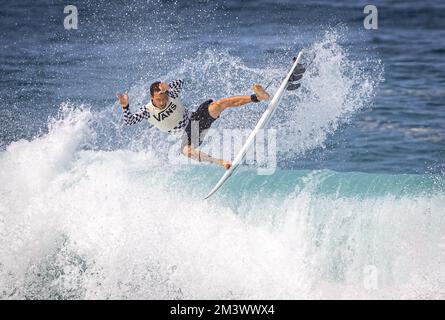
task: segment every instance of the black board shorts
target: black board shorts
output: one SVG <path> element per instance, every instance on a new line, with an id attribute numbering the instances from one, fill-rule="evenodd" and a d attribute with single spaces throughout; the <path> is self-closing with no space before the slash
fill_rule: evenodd
<path id="1" fill-rule="evenodd" d="M 207 131 L 211 126 L 213 122 L 218 119 L 213 118 L 209 113 L 208 107 L 213 101 L 211 98 L 203 103 L 198 107 L 196 111 L 192 112 L 189 123 L 186 127 L 182 137 L 182 149 L 186 146 L 191 146 L 195 148 L 200 146 L 204 138 Z M 197 131 L 192 135 L 192 129 Z"/>

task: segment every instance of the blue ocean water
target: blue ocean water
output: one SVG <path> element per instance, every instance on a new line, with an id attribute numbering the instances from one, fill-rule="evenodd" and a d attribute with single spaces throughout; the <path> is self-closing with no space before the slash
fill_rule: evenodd
<path id="1" fill-rule="evenodd" d="M 440 1 L 375 1 L 380 17 L 377 31 L 363 28 L 365 2 L 299 1 L 75 1 L 79 16 L 78 30 L 63 29 L 65 2 L 47 1 L 3 1 L 0 7 L 0 93 L 3 101 L 0 111 L 0 293 L 1 299 L 186 298 L 445 298 L 445 275 L 442 266 L 445 261 L 445 172 L 445 69 L 443 57 L 445 50 L 445 5 Z M 143 123 L 125 127 L 114 93 L 128 89 L 132 110 L 146 101 L 149 85 L 156 80 L 185 79 L 183 101 L 191 110 L 207 99 L 249 93 L 252 83 L 268 84 L 272 79 L 280 79 L 289 66 L 292 56 L 302 48 L 306 58 L 315 57 L 298 91 L 285 96 L 268 128 L 277 129 L 277 167 L 272 175 L 259 175 L 255 165 L 243 166 L 210 201 L 201 200 L 223 173 L 222 168 L 186 162 L 173 148 L 175 141 Z M 257 104 L 227 111 L 214 125 L 218 130 L 241 129 L 250 132 L 266 105 Z M 278 82 L 271 82 L 270 93 L 276 90 Z M 212 150 L 212 141 L 207 141 L 204 147 Z"/>

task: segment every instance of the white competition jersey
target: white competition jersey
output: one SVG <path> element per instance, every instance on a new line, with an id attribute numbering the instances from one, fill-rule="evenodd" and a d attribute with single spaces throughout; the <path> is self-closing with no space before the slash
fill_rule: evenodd
<path id="1" fill-rule="evenodd" d="M 174 134 L 182 131 L 188 123 L 189 119 L 188 114 L 186 109 L 179 98 L 173 98 L 169 96 L 166 105 L 163 109 L 156 108 L 151 102 L 145 106 L 151 116 L 148 119 L 148 121 L 161 131 Z"/>
<path id="2" fill-rule="evenodd" d="M 129 109 L 129 106 L 124 108 L 124 120 L 127 125 L 132 125 L 146 119 L 157 128 L 162 131 L 172 134 L 182 132 L 189 122 L 189 115 L 187 110 L 183 105 L 179 97 L 179 93 L 181 92 L 183 85 L 183 80 L 174 80 L 169 83 L 169 90 L 167 91 L 168 99 L 165 107 L 162 109 L 155 107 L 151 102 L 146 105 L 141 107 L 138 112 L 132 114 Z"/>

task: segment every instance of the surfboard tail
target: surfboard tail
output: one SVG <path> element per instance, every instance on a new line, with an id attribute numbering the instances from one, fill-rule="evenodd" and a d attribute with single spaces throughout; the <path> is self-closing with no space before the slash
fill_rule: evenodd
<path id="1" fill-rule="evenodd" d="M 204 197 L 204 200 L 207 199 L 213 195 L 223 184 L 231 175 L 233 171 L 233 170 L 231 167 L 223 176 L 214 187 L 207 195 L 208 196 Z"/>

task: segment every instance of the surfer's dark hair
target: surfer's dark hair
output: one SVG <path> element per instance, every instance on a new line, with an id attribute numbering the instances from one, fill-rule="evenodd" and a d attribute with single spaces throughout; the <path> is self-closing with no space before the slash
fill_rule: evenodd
<path id="1" fill-rule="evenodd" d="M 162 81 L 157 81 L 153 83 L 152 83 L 150 87 L 150 95 L 153 96 L 155 92 L 158 92 L 162 90 L 160 88 L 159 85 L 161 82 Z"/>

